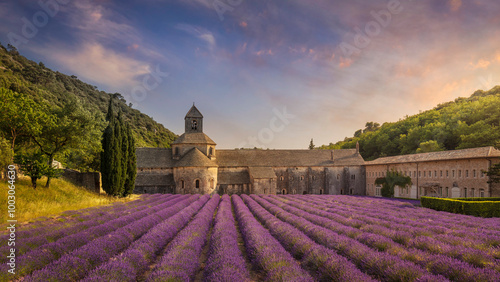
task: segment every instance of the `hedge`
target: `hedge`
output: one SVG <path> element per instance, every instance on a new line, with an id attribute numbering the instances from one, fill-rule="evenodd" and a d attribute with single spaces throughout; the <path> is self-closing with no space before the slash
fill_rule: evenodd
<path id="1" fill-rule="evenodd" d="M 482 217 L 500 217 L 500 198 L 459 198 L 453 199 L 445 198 L 421 197 L 421 205 L 424 207 L 429 208 L 440 211 L 445 211 L 455 213 L 475 216 Z"/>

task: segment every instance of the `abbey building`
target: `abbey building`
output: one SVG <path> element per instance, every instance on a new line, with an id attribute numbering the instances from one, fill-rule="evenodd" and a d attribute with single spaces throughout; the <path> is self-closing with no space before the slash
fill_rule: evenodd
<path id="1" fill-rule="evenodd" d="M 303 150 L 217 149 L 214 141 L 203 132 L 203 114 L 193 105 L 185 117 L 185 132 L 173 143 L 171 148 L 140 148 L 136 149 L 138 174 L 134 193 L 222 194 L 337 194 L 379 196 L 380 188 L 375 185 L 375 179 L 384 175 L 387 170 L 394 169 L 412 177 L 413 186 L 396 188 L 396 196 L 418 198 L 422 195 L 433 195 L 446 197 L 467 196 L 500 196 L 500 187 L 489 183 L 482 171 L 500 160 L 500 151 L 491 147 L 383 158 L 366 163 L 359 153 L 359 146 L 355 149 L 329 150 Z"/>

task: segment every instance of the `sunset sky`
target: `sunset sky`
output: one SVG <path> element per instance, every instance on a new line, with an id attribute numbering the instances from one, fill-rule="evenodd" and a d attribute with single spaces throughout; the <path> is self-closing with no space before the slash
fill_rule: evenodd
<path id="1" fill-rule="evenodd" d="M 44 62 L 47 67 L 78 78 L 110 93 L 119 92 L 136 108 L 149 115 L 177 134 L 184 132 L 184 116 L 194 102 L 204 116 L 204 131 L 222 148 L 249 147 L 306 149 L 312 137 L 316 146 L 342 140 L 364 126 L 367 121 L 392 122 L 459 97 L 469 96 L 477 89 L 487 90 L 500 83 L 500 1 L 464 0 L 437 1 L 425 0 L 357 0 L 351 1 L 329 0 L 252 1 L 248 0 L 146 0 L 139 1 L 97 0 L 51 0 L 31 1 L 0 1 L 0 42 L 5 46 L 10 43 L 31 60 Z"/>

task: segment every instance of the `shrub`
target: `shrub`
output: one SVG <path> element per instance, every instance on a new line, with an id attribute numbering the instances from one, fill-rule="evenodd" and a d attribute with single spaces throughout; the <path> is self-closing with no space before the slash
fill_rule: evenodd
<path id="1" fill-rule="evenodd" d="M 424 207 L 429 208 L 440 211 L 445 211 L 455 213 L 475 216 L 482 217 L 500 217 L 500 198 L 465 198 L 449 199 L 441 198 L 425 197 L 421 197 L 421 205 Z"/>

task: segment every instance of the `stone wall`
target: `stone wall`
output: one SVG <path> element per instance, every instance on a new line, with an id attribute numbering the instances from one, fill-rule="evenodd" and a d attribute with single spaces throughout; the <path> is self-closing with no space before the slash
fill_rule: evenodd
<path id="1" fill-rule="evenodd" d="M 412 177 L 412 184 L 410 187 L 398 187 L 398 197 L 420 198 L 420 196 L 457 197 L 479 197 L 482 195 L 485 197 L 493 196 L 497 190 L 494 185 L 488 184 L 488 177 L 483 174 L 481 170 L 488 170 L 490 165 L 489 160 L 485 159 L 460 159 L 458 160 L 452 160 L 421 162 L 417 163 L 388 164 L 380 165 L 366 165 L 366 190 L 368 195 L 373 196 L 377 196 L 377 187 L 375 183 L 376 178 L 383 177 L 388 170 L 395 170 L 400 172 L 404 175 Z M 433 184 L 437 187 L 435 192 L 430 193 L 425 187 Z"/>
<path id="2" fill-rule="evenodd" d="M 84 173 L 69 169 L 64 169 L 63 172 L 62 177 L 67 180 L 74 184 L 74 185 L 81 186 L 92 192 L 99 193 L 104 193 L 101 186 L 101 176 L 99 172 L 90 172 Z"/>

